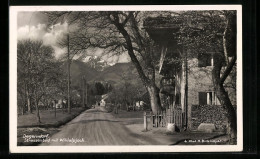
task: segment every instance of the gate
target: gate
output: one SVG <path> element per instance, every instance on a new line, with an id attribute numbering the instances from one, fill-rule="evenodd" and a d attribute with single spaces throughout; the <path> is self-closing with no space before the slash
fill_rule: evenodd
<path id="1" fill-rule="evenodd" d="M 172 113 L 173 115 L 173 123 L 175 123 L 175 124 L 179 129 L 182 128 L 183 124 L 182 119 L 182 109 L 180 108 L 175 108 Z"/>
<path id="2" fill-rule="evenodd" d="M 178 107 L 171 110 L 162 111 L 162 113 L 158 114 L 154 114 L 151 112 L 144 112 L 144 129 L 147 130 L 148 130 L 148 124 L 152 126 L 153 127 L 166 127 L 167 125 L 167 123 L 175 123 L 175 125 L 178 129 L 182 129 L 183 125 L 183 117 L 184 113 L 182 113 L 182 109 L 179 107 Z"/>

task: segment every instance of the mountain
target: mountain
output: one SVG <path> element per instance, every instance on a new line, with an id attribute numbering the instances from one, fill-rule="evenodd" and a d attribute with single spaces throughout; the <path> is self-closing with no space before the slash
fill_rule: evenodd
<path id="1" fill-rule="evenodd" d="M 72 85 L 80 86 L 82 77 L 85 76 L 86 80 L 86 81 L 90 81 L 92 80 L 97 76 L 98 76 L 99 73 L 100 72 L 95 69 L 90 67 L 85 63 L 81 61 L 77 60 L 73 60 L 71 64 L 71 77 Z"/>
<path id="2" fill-rule="evenodd" d="M 109 67 L 108 63 L 100 57 L 97 56 L 93 56 L 89 58 L 86 62 L 89 67 L 93 68 L 98 71 L 103 71 L 105 68 Z"/>
<path id="3" fill-rule="evenodd" d="M 94 79 L 97 81 L 107 81 L 112 84 L 117 84 L 122 83 L 123 75 L 130 79 L 128 80 L 136 79 L 135 75 L 134 75 L 133 71 L 135 71 L 135 69 L 131 63 L 116 63 L 115 65 L 108 67 Z"/>
<path id="4" fill-rule="evenodd" d="M 85 76 L 87 82 L 91 83 L 92 82 L 97 81 L 101 82 L 105 82 L 105 81 L 113 85 L 118 85 L 123 83 L 123 75 L 130 83 L 130 81 L 133 83 L 137 83 L 141 82 L 137 74 L 137 72 L 135 68 L 132 64 L 133 63 L 116 63 L 115 65 L 109 66 L 109 65 L 104 68 L 103 71 L 99 71 L 90 66 L 89 63 L 83 62 L 79 60 L 73 60 L 71 64 L 71 76 L 72 86 L 80 86 L 82 77 Z M 67 68 L 66 65 L 64 65 L 64 69 L 66 72 Z"/>

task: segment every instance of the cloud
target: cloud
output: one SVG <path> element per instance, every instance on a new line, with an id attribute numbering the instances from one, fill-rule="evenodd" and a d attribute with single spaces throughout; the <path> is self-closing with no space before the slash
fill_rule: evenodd
<path id="1" fill-rule="evenodd" d="M 67 54 L 67 49 L 65 48 L 58 48 L 57 43 L 67 31 L 68 25 L 65 21 L 63 24 L 59 23 L 52 26 L 48 29 L 46 24 L 29 25 L 25 25 L 18 28 L 17 36 L 18 40 L 28 39 L 37 40 L 42 40 L 44 45 L 48 45 L 52 46 L 55 52 L 55 56 L 57 59 L 63 57 L 66 52 Z M 117 55 L 111 56 L 113 53 L 104 55 L 104 51 L 103 49 L 95 48 L 96 49 L 91 49 L 86 51 L 85 53 L 86 57 L 95 56 L 102 56 L 102 60 L 103 59 L 109 63 L 112 64 L 120 62 L 121 63 L 127 62 L 131 61 L 127 53 L 122 53 L 121 55 Z M 78 55 L 73 58 L 76 59 L 80 57 L 80 55 Z M 84 59 L 83 57 L 83 61 L 88 61 L 88 58 Z"/>
<path id="2" fill-rule="evenodd" d="M 26 25 L 18 28 L 17 36 L 18 40 L 30 39 L 35 40 L 42 40 L 44 45 L 49 45 L 53 47 L 55 51 L 55 57 L 58 58 L 62 56 L 65 52 L 66 49 L 62 49 L 57 46 L 57 43 L 59 39 L 61 39 L 67 31 L 67 23 L 60 24 L 60 23 L 50 27 L 52 28 L 48 30 L 46 24 L 39 24 L 35 26 L 32 26 Z"/>
<path id="3" fill-rule="evenodd" d="M 67 23 L 61 24 L 60 23 L 52 26 L 50 31 L 45 33 L 43 37 L 43 41 L 45 45 L 56 45 L 57 41 L 59 41 L 59 39 L 61 39 L 67 31 L 67 25 L 68 27 Z"/>
<path id="4" fill-rule="evenodd" d="M 18 37 L 17 35 L 18 40 L 29 39 L 29 38 L 35 40 L 42 40 L 42 38 L 46 32 L 46 25 L 44 24 L 39 24 L 36 26 L 32 26 L 26 25 L 22 27 L 18 28 Z"/>
<path id="5" fill-rule="evenodd" d="M 17 17 L 17 23 L 18 27 L 19 27 L 30 24 L 30 25 L 34 25 L 35 26 L 41 23 L 42 24 L 48 23 L 48 17 L 43 12 L 35 11 L 37 12 L 25 11 L 27 12 L 22 11 L 20 12 L 18 12 Z"/>

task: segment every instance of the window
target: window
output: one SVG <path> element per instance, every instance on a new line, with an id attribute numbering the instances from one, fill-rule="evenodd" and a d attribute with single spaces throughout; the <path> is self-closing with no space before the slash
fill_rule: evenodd
<path id="1" fill-rule="evenodd" d="M 220 103 L 215 93 L 216 92 L 199 92 L 199 105 L 220 105 Z"/>
<path id="2" fill-rule="evenodd" d="M 198 56 L 198 67 L 202 67 L 211 66 L 213 65 L 213 61 L 212 54 L 208 53 L 199 53 Z"/>
<path id="3" fill-rule="evenodd" d="M 175 105 L 179 105 L 180 103 L 180 94 L 178 92 L 175 97 Z"/>
<path id="4" fill-rule="evenodd" d="M 207 93 L 205 92 L 199 92 L 199 105 L 206 105 L 207 103 Z"/>

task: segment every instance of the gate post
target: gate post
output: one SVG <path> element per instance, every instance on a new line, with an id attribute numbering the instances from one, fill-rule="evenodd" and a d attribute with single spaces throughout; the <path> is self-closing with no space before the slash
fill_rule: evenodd
<path id="1" fill-rule="evenodd" d="M 156 127 L 160 126 L 159 125 L 158 115 L 158 111 L 157 110 L 156 117 Z"/>
<path id="2" fill-rule="evenodd" d="M 145 111 L 144 114 L 144 130 L 147 131 L 147 116 Z"/>
<path id="3" fill-rule="evenodd" d="M 153 119 L 153 115 L 151 111 L 150 114 L 150 126 L 153 127 L 154 127 L 153 122 L 154 122 Z"/>

